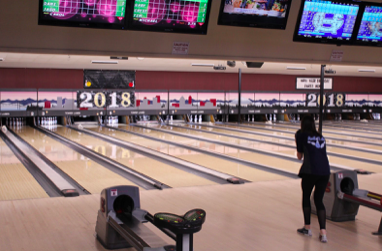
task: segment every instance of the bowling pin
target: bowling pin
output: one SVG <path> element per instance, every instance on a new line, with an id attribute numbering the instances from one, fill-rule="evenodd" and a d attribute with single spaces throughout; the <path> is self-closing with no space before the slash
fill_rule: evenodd
<path id="1" fill-rule="evenodd" d="M 173 121 L 173 115 L 170 116 L 170 121 Z"/>
<path id="2" fill-rule="evenodd" d="M 275 114 L 273 114 L 273 121 L 276 122 L 277 120 L 277 115 Z"/>
<path id="3" fill-rule="evenodd" d="M 193 122 L 192 117 L 192 115 L 189 116 L 190 122 L 191 124 Z"/>
<path id="4" fill-rule="evenodd" d="M 252 116 L 252 122 L 254 122 L 254 120 L 255 116 L 253 114 Z"/>

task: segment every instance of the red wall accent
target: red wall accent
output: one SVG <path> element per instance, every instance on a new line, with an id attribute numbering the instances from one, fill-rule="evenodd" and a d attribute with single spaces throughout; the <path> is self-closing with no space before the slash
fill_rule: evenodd
<path id="1" fill-rule="evenodd" d="M 175 72 L 174 72 L 136 71 L 136 84 L 137 90 L 214 90 L 233 91 L 238 89 L 238 73 L 228 73 Z M 17 68 L 13 69 L 5 68 L 0 68 L 0 88 L 36 88 L 59 89 L 83 89 L 83 70 L 48 69 L 25 69 Z M 242 74 L 242 91 L 296 91 L 295 86 L 296 76 L 292 75 L 260 74 Z M 345 77 L 333 76 L 333 91 L 351 93 L 351 92 L 362 93 L 382 93 L 382 78 L 352 77 Z"/>
<path id="2" fill-rule="evenodd" d="M 0 88 L 21 88 L 25 89 L 29 88 L 64 89 L 83 89 L 83 70 L 50 69 L 30 69 L 16 68 L 12 69 L 4 68 L 0 68 Z"/>
<path id="3" fill-rule="evenodd" d="M 159 89 L 182 90 L 218 90 L 233 91 L 238 89 L 238 74 L 228 73 L 204 73 L 182 72 L 160 72 L 138 71 L 136 74 L 137 89 Z M 242 91 L 296 91 L 295 87 L 296 83 L 296 75 L 257 74 L 242 74 Z M 382 93 L 382 78 L 360 77 L 347 77 L 333 76 L 333 91 L 338 92 L 348 92 L 365 93 L 369 92 L 376 93 Z"/>

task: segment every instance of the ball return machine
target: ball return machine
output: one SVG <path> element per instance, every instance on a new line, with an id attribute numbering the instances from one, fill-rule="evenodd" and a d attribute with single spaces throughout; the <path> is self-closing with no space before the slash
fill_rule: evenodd
<path id="1" fill-rule="evenodd" d="M 340 171 L 331 174 L 326 190 L 323 201 L 326 209 L 326 215 L 328 219 L 336 222 L 349 221 L 354 221 L 358 212 L 359 206 L 363 206 L 382 212 L 382 195 L 358 188 L 357 171 Z M 377 231 L 372 233 L 375 235 L 382 235 L 382 217 Z M 311 198 L 312 212 L 316 211 L 314 204 L 313 194 Z"/>
<path id="2" fill-rule="evenodd" d="M 101 193 L 100 206 L 97 217 L 96 230 L 97 239 L 106 249 L 116 249 L 132 247 L 139 251 L 193 251 L 193 234 L 200 231 L 205 220 L 206 212 L 202 209 L 193 209 L 187 212 L 182 216 L 169 213 L 157 213 L 153 215 L 140 208 L 139 188 L 134 186 L 118 186 L 104 189 Z M 151 223 L 175 241 L 177 245 L 168 245 L 144 224 L 148 222 Z"/>

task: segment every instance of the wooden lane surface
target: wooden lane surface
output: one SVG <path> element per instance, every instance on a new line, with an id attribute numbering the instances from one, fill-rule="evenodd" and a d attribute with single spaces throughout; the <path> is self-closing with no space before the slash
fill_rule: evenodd
<path id="1" fill-rule="evenodd" d="M 126 128 L 133 131 L 146 134 L 155 137 L 164 137 L 168 140 L 177 142 L 181 142 L 185 144 L 196 145 L 201 148 L 215 151 L 231 156 L 249 161 L 257 162 L 262 164 L 297 173 L 301 167 L 301 163 L 289 160 L 263 155 L 265 154 L 251 152 L 221 145 L 190 139 L 187 138 L 151 130 L 127 126 L 121 126 L 121 128 Z M 198 137 L 204 137 L 229 143 L 241 145 L 255 149 L 260 149 L 265 150 L 271 153 L 274 152 L 278 152 L 291 155 L 292 157 L 296 156 L 296 151 L 283 147 L 273 146 L 268 144 L 254 143 L 248 141 L 216 135 L 206 134 L 202 132 L 196 132 Z M 350 167 L 356 169 L 363 169 L 372 172 L 382 172 L 382 167 L 378 165 L 356 161 L 349 159 L 329 156 L 329 162 Z M 172 130 L 177 131 L 195 136 L 194 131 L 181 128 L 173 128 Z"/>
<path id="2" fill-rule="evenodd" d="M 371 121 L 367 122 L 358 122 L 346 120 L 342 120 L 342 121 L 338 123 L 329 122 L 324 124 L 324 125 L 333 126 L 331 125 L 338 127 L 343 127 L 347 128 L 349 126 L 354 127 L 358 129 L 366 130 L 373 129 L 382 129 L 382 123 L 380 122 L 375 122 Z"/>
<path id="3" fill-rule="evenodd" d="M 239 158 L 242 158 L 247 160 L 256 162 L 260 164 L 267 165 L 289 171 L 297 173 L 302 164 L 292 161 L 278 158 L 264 155 L 264 154 L 255 153 L 243 151 L 238 150 L 238 149 L 201 141 L 178 136 L 156 131 L 134 127 L 128 126 L 121 126 L 122 129 L 127 128 L 125 129 L 140 133 L 146 134 L 153 137 L 163 138 L 167 140 L 198 147 L 205 150 L 210 151 L 215 151 L 224 154 Z M 271 152 L 273 148 L 270 148 L 269 151 Z M 193 135 L 191 131 L 189 135 Z M 248 154 L 240 154 L 244 152 Z M 276 148 L 278 146 L 272 146 Z"/>
<path id="4" fill-rule="evenodd" d="M 206 210 L 207 217 L 202 230 L 194 235 L 194 250 L 205 251 L 238 250 L 245 251 L 266 250 L 301 251 L 315 250 L 358 251 L 382 249 L 382 237 L 374 236 L 370 233 L 377 229 L 381 215 L 379 211 L 361 207 L 355 221 L 345 222 L 335 222 L 327 221 L 328 243 L 320 243 L 318 239 L 318 225 L 316 216 L 312 216 L 313 237 L 308 237 L 297 234 L 296 229 L 302 226 L 303 217 L 301 210 L 301 189 L 299 180 L 285 180 L 280 181 L 248 183 L 243 185 L 233 186 L 220 186 L 186 187 L 162 190 L 141 191 L 141 207 L 153 214 L 157 212 L 169 212 L 177 214 L 182 214 L 193 208 L 202 208 Z M 1 250 L 14 251 L 24 250 L 35 251 L 63 251 L 70 250 L 93 251 L 101 251 L 105 250 L 95 239 L 94 234 L 97 212 L 99 208 L 99 195 L 88 195 L 74 198 L 55 198 L 12 201 L 0 201 L 0 225 L 7 226 L 0 228 L 0 236 Z M 359 184 L 361 188 L 376 192 L 382 192 L 381 184 L 382 174 L 359 176 Z M 156 233 L 166 241 L 172 243 L 168 238 L 156 230 Z M 146 225 L 152 229 L 151 224 Z"/>
<path id="5" fill-rule="evenodd" d="M 55 164 L 63 171 L 76 181 L 88 191 L 91 193 L 99 194 L 103 188 L 118 185 L 135 185 L 135 184 L 121 176 L 105 168 L 99 164 L 87 158 L 57 141 L 34 129 L 26 126 L 24 129 L 17 131 L 18 135 L 22 138 Z"/>
<path id="6" fill-rule="evenodd" d="M 237 136 L 244 137 L 251 139 L 261 140 L 265 142 L 262 143 L 273 142 L 282 144 L 286 144 L 291 146 L 295 146 L 295 142 L 294 139 L 289 140 L 274 138 L 272 136 L 268 136 L 252 135 L 252 134 L 236 132 L 227 130 L 223 128 L 218 128 L 220 129 L 214 128 L 204 127 L 201 125 L 196 127 L 199 129 L 209 131 L 225 133 L 233 136 L 233 137 Z M 327 146 L 327 151 L 330 152 L 344 154 L 353 156 L 357 156 L 370 159 L 382 161 L 382 154 L 376 154 L 364 152 L 361 151 L 342 148 L 340 148 L 330 145 Z M 291 154 L 290 148 L 281 147 L 279 148 L 273 148 L 279 152 L 283 152 L 286 154 Z M 224 136 L 215 137 L 216 141 Z M 257 143 L 253 143 L 251 147 L 255 147 Z M 292 154 L 295 155 L 294 151 L 292 151 Z M 190 127 L 189 125 L 184 127 Z M 346 145 L 346 142 L 343 143 Z M 177 128 L 173 128 L 173 130 L 175 129 Z M 251 141 L 246 141 L 249 142 Z"/>
<path id="7" fill-rule="evenodd" d="M 3 155 L 0 160 L 0 200 L 16 200 L 21 199 L 40 198 L 44 198 L 49 197 L 45 191 L 17 158 L 13 153 L 8 147 L 2 139 L 0 139 L 1 155 Z"/>
<path id="8" fill-rule="evenodd" d="M 282 129 L 278 128 L 284 132 L 274 132 L 264 129 L 254 127 L 252 128 L 245 127 L 245 128 L 239 126 L 231 125 L 225 125 L 217 124 L 216 126 L 222 127 L 225 128 L 230 128 L 241 129 L 246 130 L 247 129 L 263 133 L 266 133 L 280 136 L 284 136 L 288 137 L 289 136 L 293 137 L 297 129 L 296 130 L 290 129 Z M 323 136 L 328 137 L 335 137 L 341 139 L 352 140 L 356 140 L 361 141 L 365 139 L 361 137 L 364 135 L 360 135 L 356 132 L 351 136 L 342 135 L 330 132 L 325 132 L 324 131 Z M 368 139 L 368 142 L 380 143 L 381 138 L 377 136 L 376 139 Z"/>
<path id="9" fill-rule="evenodd" d="M 127 149 L 114 145 L 92 136 L 82 133 L 78 133 L 77 131 L 64 127 L 58 127 L 56 133 L 74 141 L 82 145 L 94 150 L 103 155 L 111 158 L 118 162 L 168 185 L 172 187 L 187 186 L 209 185 L 216 184 L 216 183 L 201 177 L 176 168 L 170 165 L 161 162 L 136 153 Z"/>
<path id="10" fill-rule="evenodd" d="M 369 132 L 365 132 L 354 130 L 348 131 L 344 131 L 340 128 L 326 127 L 328 126 L 324 124 L 323 126 L 323 130 L 324 136 L 328 134 L 335 134 L 334 138 L 335 137 L 339 136 L 346 137 L 346 135 L 342 135 L 337 133 L 344 133 L 359 137 L 366 136 L 370 137 L 371 136 L 376 138 L 377 139 L 382 139 L 382 135 L 374 134 L 370 134 L 373 133 L 372 128 Z M 256 125 L 252 125 L 253 127 L 254 128 L 258 128 L 256 129 L 263 128 L 281 130 L 288 132 L 296 132 L 299 128 L 300 130 L 300 124 L 298 124 L 294 126 L 296 128 L 288 128 L 276 126 L 274 126 L 271 124 L 254 124 Z M 248 124 L 244 124 L 244 125 L 251 126 L 249 123 Z"/>
<path id="11" fill-rule="evenodd" d="M 265 150 L 271 152 L 278 152 L 292 156 L 296 156 L 296 150 L 288 148 L 269 145 L 265 142 L 263 143 L 253 142 L 245 140 L 234 138 L 234 134 L 240 134 L 236 132 L 231 132 L 233 137 L 220 136 L 218 135 L 201 132 L 196 132 L 191 130 L 187 130 L 187 128 L 180 128 L 168 126 L 163 126 L 170 131 L 174 131 L 192 135 L 196 134 L 197 136 L 220 141 L 247 147 L 255 149 L 260 149 Z M 363 169 L 372 172 L 382 172 L 382 168 L 379 164 L 374 164 L 361 161 L 352 160 L 345 157 L 328 156 L 330 163 L 342 165 L 352 168 L 357 169 Z M 364 158 L 377 159 L 382 160 L 382 155 L 373 154 L 365 153 L 357 151 L 348 151 L 346 154 L 352 155 Z M 254 159 L 255 156 L 251 156 L 252 153 L 246 152 L 246 155 L 240 154 L 240 158 L 243 158 L 247 160 Z M 233 152 L 242 153 L 246 151 L 233 150 Z M 254 135 L 245 134 L 249 138 Z M 295 145 L 294 140 L 289 143 Z M 225 133 L 227 131 L 221 130 L 220 131 Z M 256 161 L 260 157 L 256 156 Z M 328 149 L 332 149 L 329 146 Z"/>
<path id="12" fill-rule="evenodd" d="M 329 144 L 333 143 L 334 144 L 338 144 L 350 146 L 359 147 L 369 149 L 379 150 L 382 151 L 382 146 L 371 145 L 367 144 L 369 142 L 380 143 L 380 140 L 376 139 L 377 140 L 365 139 L 361 137 L 353 137 L 353 138 L 349 140 L 357 140 L 362 142 L 352 142 L 346 141 L 346 142 L 340 139 L 339 140 L 335 140 L 327 139 L 327 143 Z M 261 132 L 262 133 L 266 133 L 275 136 L 281 136 L 290 137 L 290 139 L 294 141 L 294 135 L 288 133 L 272 132 L 264 130 L 253 128 L 245 128 L 245 130 Z M 220 127 L 224 128 L 224 127 L 228 128 L 230 127 L 236 129 L 243 129 L 242 127 L 231 125 L 217 125 Z M 340 137 L 340 135 L 335 135 L 333 136 L 337 138 L 348 139 L 350 138 L 344 137 L 345 136 Z M 329 136 L 328 134 L 324 133 L 324 136 Z"/>
<path id="13" fill-rule="evenodd" d="M 93 130 L 119 139 L 141 145 L 154 150 L 159 151 L 202 166 L 215 170 L 246 179 L 252 181 L 277 180 L 282 179 L 286 179 L 286 177 L 279 175 L 259 170 L 243 165 L 204 154 L 179 147 L 140 137 L 126 133 L 105 128 L 92 129 Z M 159 138 L 165 135 L 158 135 Z"/>

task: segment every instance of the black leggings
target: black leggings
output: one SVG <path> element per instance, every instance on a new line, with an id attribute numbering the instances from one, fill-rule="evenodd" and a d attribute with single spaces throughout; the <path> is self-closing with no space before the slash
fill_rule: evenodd
<path id="1" fill-rule="evenodd" d="M 302 178 L 301 184 L 303 193 L 303 202 L 302 200 L 305 225 L 310 225 L 311 209 L 310 197 L 314 186 L 315 187 L 314 196 L 314 201 L 316 208 L 320 229 L 326 229 L 326 214 L 325 207 L 323 203 L 323 199 L 326 188 L 329 180 L 329 176 L 324 176 L 304 174 Z"/>

